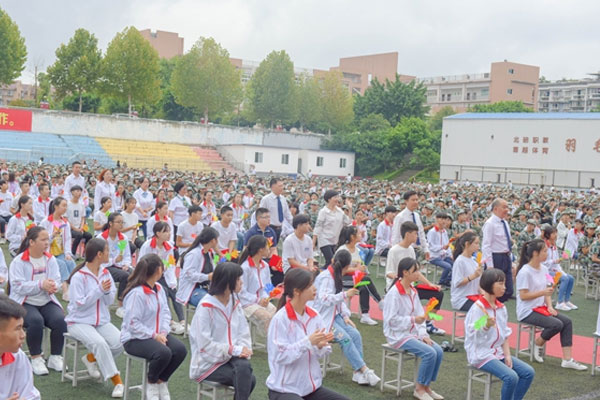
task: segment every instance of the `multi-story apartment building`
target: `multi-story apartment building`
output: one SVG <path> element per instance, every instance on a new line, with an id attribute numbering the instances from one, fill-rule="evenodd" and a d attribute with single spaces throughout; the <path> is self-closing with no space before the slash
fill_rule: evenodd
<path id="1" fill-rule="evenodd" d="M 18 80 L 9 85 L 5 85 L 0 87 L 0 105 L 8 105 L 11 101 L 16 100 L 35 100 L 35 89 L 34 85 L 26 84 L 22 83 L 22 82 Z"/>
<path id="2" fill-rule="evenodd" d="M 157 30 L 156 32 L 149 29 L 145 29 L 138 32 L 156 49 L 160 57 L 169 59 L 179 55 L 183 55 L 184 47 L 184 38 L 179 37 L 178 33 Z"/>
<path id="3" fill-rule="evenodd" d="M 538 108 L 540 112 L 588 112 L 600 108 L 600 73 L 598 74 L 589 74 L 596 76 L 596 79 L 568 80 L 540 83 L 539 86 L 539 97 Z"/>

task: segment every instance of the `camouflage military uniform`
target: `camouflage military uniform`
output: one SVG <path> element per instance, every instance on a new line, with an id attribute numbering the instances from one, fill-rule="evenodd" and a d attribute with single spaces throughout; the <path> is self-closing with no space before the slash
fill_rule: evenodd
<path id="1" fill-rule="evenodd" d="M 517 254 L 520 254 L 520 252 L 522 248 L 525 243 L 532 240 L 536 238 L 535 231 L 535 230 L 530 233 L 525 230 L 527 229 L 523 229 L 519 234 L 517 238 Z"/>
<path id="2" fill-rule="evenodd" d="M 318 214 L 319 211 L 313 212 L 310 210 L 308 210 L 307 214 L 310 218 L 311 227 L 314 229 L 317 220 Z"/>
<path id="3" fill-rule="evenodd" d="M 597 264 L 592 261 L 592 255 L 596 254 L 597 258 L 600 254 L 600 241 L 596 240 L 590 245 L 590 250 L 588 254 L 589 258 L 588 271 L 589 275 L 594 276 L 592 277 L 600 278 L 600 264 Z"/>
<path id="4" fill-rule="evenodd" d="M 467 224 L 465 223 L 459 223 L 458 221 L 454 221 L 452 224 L 452 231 L 454 236 L 457 236 L 469 229 Z"/>
<path id="5" fill-rule="evenodd" d="M 578 251 L 578 263 L 582 265 L 586 272 L 592 263 L 591 259 L 592 249 L 592 244 L 596 243 L 592 237 L 584 236 L 579 239 L 578 248 L 577 253 Z M 588 253 L 586 254 L 583 253 L 583 248 L 588 248 Z"/>

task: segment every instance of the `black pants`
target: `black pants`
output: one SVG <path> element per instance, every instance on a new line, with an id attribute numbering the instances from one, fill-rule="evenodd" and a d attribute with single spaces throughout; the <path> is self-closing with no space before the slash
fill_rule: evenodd
<path id="1" fill-rule="evenodd" d="M 325 259 L 325 265 L 322 267 L 326 267 L 325 268 L 331 264 L 335 253 L 336 247 L 337 246 L 332 245 L 328 245 L 320 248 L 321 251 Z"/>
<path id="2" fill-rule="evenodd" d="M 3 235 L 5 232 L 5 228 L 7 224 L 11 217 L 12 216 L 1 216 L 0 214 L 0 231 Z"/>
<path id="3" fill-rule="evenodd" d="M 171 303 L 179 321 L 181 321 L 185 319 L 183 308 L 181 304 L 176 301 L 176 297 L 177 291 L 176 289 L 172 289 L 168 286 L 163 275 L 158 281 L 163 287 L 166 291 L 168 299 L 171 299 Z M 187 321 L 185 322 L 191 323 L 191 321 Z"/>
<path id="4" fill-rule="evenodd" d="M 82 231 L 83 232 L 72 230 L 71 229 L 72 241 L 72 254 L 75 255 L 77 251 L 77 249 L 82 239 L 83 239 L 87 242 L 86 243 L 90 241 L 92 239 L 92 235 L 88 232 Z"/>
<path id="5" fill-rule="evenodd" d="M 282 393 L 273 391 L 269 389 L 268 394 L 268 399 L 271 400 L 351 400 L 345 396 L 344 396 L 322 386 L 315 391 L 303 397 L 296 394 L 290 393 Z"/>
<path id="6" fill-rule="evenodd" d="M 438 304 L 434 307 L 434 310 L 439 311 L 441 307 L 443 300 L 444 296 L 444 292 L 442 291 L 428 290 L 417 288 L 417 292 L 419 296 L 420 300 L 428 300 L 431 298 L 435 298 L 438 300 Z"/>
<path id="7" fill-rule="evenodd" d="M 235 391 L 235 395 L 234 400 L 248 400 L 256 384 L 256 380 L 249 360 L 237 357 L 232 357 L 229 361 L 218 368 L 205 379 L 208 381 L 215 382 L 234 387 Z"/>
<path id="8" fill-rule="evenodd" d="M 271 269 L 271 283 L 275 286 L 276 286 L 283 282 L 284 277 L 284 273 L 283 272 Z"/>
<path id="9" fill-rule="evenodd" d="M 124 348 L 128 354 L 143 358 L 149 361 L 148 368 L 148 382 L 153 384 L 159 381 L 167 382 L 170 377 L 184 360 L 187 354 L 187 349 L 182 343 L 173 336 L 169 334 L 167 337 L 167 344 L 164 345 L 153 339 L 143 339 L 145 340 L 133 339 L 123 344 Z"/>
<path id="10" fill-rule="evenodd" d="M 359 292 L 359 301 L 362 314 L 367 314 L 370 308 L 369 297 L 372 296 L 377 302 L 381 301 L 381 297 L 376 288 L 372 280 L 369 275 L 365 275 L 361 281 L 369 281 L 369 284 L 358 288 Z M 353 287 L 354 284 L 351 276 L 343 276 L 343 286 L 347 288 Z"/>
<path id="11" fill-rule="evenodd" d="M 276 235 L 277 242 L 278 244 L 281 236 L 282 230 L 282 226 L 269 225 L 274 230 Z"/>
<path id="12" fill-rule="evenodd" d="M 523 322 L 544 328 L 541 334 L 542 338 L 547 341 L 549 340 L 558 333 L 560 333 L 560 341 L 562 347 L 572 347 L 572 323 L 570 319 L 560 313 L 556 316 L 546 316 L 536 312 L 533 312 L 521 321 Z"/>
<path id="13" fill-rule="evenodd" d="M 466 303 L 461 307 L 460 311 L 468 312 L 469 311 L 471 307 L 474 303 L 472 300 L 467 299 Z"/>
<path id="14" fill-rule="evenodd" d="M 129 279 L 130 274 L 129 270 L 125 270 L 117 266 L 111 266 L 107 268 L 113 279 L 115 283 L 118 283 L 117 299 L 122 300 L 122 295 L 127 285 L 128 277 Z"/>
<path id="15" fill-rule="evenodd" d="M 24 319 L 24 326 L 26 330 L 26 340 L 31 356 L 36 356 L 42 354 L 42 343 L 44 326 L 48 327 L 51 331 L 50 338 L 51 349 L 50 351 L 51 355 L 61 355 L 64 343 L 64 335 L 67 331 L 67 327 L 63 310 L 56 303 L 50 302 L 45 305 L 40 307 L 31 305 L 26 303 L 23 304 L 27 312 Z"/>
<path id="16" fill-rule="evenodd" d="M 140 225 L 141 224 L 140 228 L 144 235 L 144 237 L 147 241 L 148 238 L 147 231 L 147 220 L 141 221 L 143 220 L 139 220 Z"/>
<path id="17" fill-rule="evenodd" d="M 493 253 L 492 256 L 493 260 L 494 268 L 498 269 L 504 272 L 506 276 L 505 279 L 505 284 L 506 290 L 504 295 L 498 298 L 499 301 L 503 303 L 509 299 L 513 295 L 514 291 L 511 255 L 503 253 Z"/>
<path id="18" fill-rule="evenodd" d="M 144 243 L 144 242 L 141 238 L 137 237 L 132 241 L 128 241 L 131 255 L 133 255 L 137 249 L 140 249 Z"/>

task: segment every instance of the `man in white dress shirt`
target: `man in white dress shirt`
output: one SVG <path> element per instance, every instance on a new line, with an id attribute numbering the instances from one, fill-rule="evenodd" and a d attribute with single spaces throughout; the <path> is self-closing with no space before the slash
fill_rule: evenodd
<path id="1" fill-rule="evenodd" d="M 280 178 L 271 178 L 270 183 L 271 193 L 262 198 L 259 207 L 268 209 L 271 217 L 271 225 L 277 236 L 277 240 L 278 242 L 281 234 L 283 221 L 286 220 L 291 226 L 292 222 L 292 216 L 286 200 L 282 195 L 284 187 L 283 182 Z"/>
<path id="2" fill-rule="evenodd" d="M 419 204 L 419 198 L 417 192 L 410 190 L 404 193 L 403 198 L 406 202 L 406 206 L 394 219 L 392 231 L 392 244 L 398 244 L 402 239 L 400 232 L 400 228 L 403 222 L 410 221 L 416 224 L 419 229 L 417 241 L 415 249 L 420 250 L 424 255 L 426 260 L 429 260 L 430 255 L 428 246 L 422 222 L 420 216 L 417 211 Z"/>
<path id="3" fill-rule="evenodd" d="M 83 192 L 82 194 L 81 201 L 83 201 L 83 193 L 87 194 L 85 180 L 85 178 L 80 174 L 81 170 L 81 164 L 78 160 L 72 163 L 72 172 L 66 179 L 64 185 L 64 196 L 67 200 L 71 200 L 71 188 L 76 185 L 81 187 Z"/>
<path id="4" fill-rule="evenodd" d="M 392 242 L 392 236 L 393 222 L 397 212 L 397 209 L 393 206 L 387 206 L 384 211 L 384 220 L 377 226 L 376 243 L 375 253 L 383 257 L 387 257 L 388 252 L 391 247 L 397 243 Z"/>

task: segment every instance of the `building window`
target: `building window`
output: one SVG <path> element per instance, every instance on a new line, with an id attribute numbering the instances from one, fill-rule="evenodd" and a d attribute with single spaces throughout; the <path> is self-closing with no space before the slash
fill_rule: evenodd
<path id="1" fill-rule="evenodd" d="M 340 168 L 346 168 L 346 158 L 340 158 L 340 162 L 339 164 Z"/>
<path id="2" fill-rule="evenodd" d="M 322 167 L 323 165 L 323 157 L 319 157 L 321 156 L 317 157 L 316 162 L 316 166 L 318 167 Z"/>
<path id="3" fill-rule="evenodd" d="M 470 94 L 469 91 L 466 95 L 466 100 L 470 100 Z"/>
<path id="4" fill-rule="evenodd" d="M 441 101 L 445 101 L 445 94 L 442 94 L 441 97 Z"/>
<path id="5" fill-rule="evenodd" d="M 510 74 L 514 74 L 514 69 L 510 68 L 512 69 L 508 69 L 508 73 Z"/>
<path id="6" fill-rule="evenodd" d="M 513 90 L 511 89 L 507 89 L 507 94 L 511 95 L 513 92 Z"/>
<path id="7" fill-rule="evenodd" d="M 261 152 L 255 152 L 255 158 L 254 162 L 257 163 L 262 163 L 263 161 L 263 153 Z"/>
<path id="8" fill-rule="evenodd" d="M 289 164 L 289 154 L 282 154 L 281 163 L 287 165 Z"/>
<path id="9" fill-rule="evenodd" d="M 476 100 L 476 98 L 477 92 L 473 92 L 472 96 L 472 100 Z"/>
<path id="10" fill-rule="evenodd" d="M 451 101 L 451 96 L 450 92 L 447 96 L 447 100 L 450 101 Z"/>

